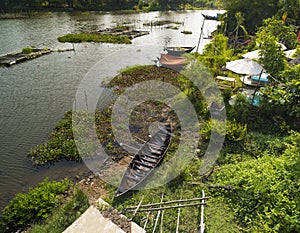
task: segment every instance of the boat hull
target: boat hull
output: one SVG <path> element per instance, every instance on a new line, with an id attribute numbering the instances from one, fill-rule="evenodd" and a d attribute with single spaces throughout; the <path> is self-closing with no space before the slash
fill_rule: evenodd
<path id="1" fill-rule="evenodd" d="M 115 192 L 115 197 L 118 197 L 128 192 L 129 191 L 134 189 L 144 181 L 160 163 L 164 157 L 171 141 L 171 128 L 168 124 L 165 129 L 161 129 L 153 136 L 146 142 L 143 145 L 139 151 L 135 155 L 124 173 L 119 186 L 116 193 Z"/>

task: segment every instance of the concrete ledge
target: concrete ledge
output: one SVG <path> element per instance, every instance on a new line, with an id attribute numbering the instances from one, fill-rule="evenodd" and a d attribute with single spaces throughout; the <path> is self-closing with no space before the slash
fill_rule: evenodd
<path id="1" fill-rule="evenodd" d="M 122 229 L 109 219 L 104 217 L 98 209 L 94 206 L 90 206 L 75 222 L 66 229 L 63 233 L 126 233 L 126 232 L 122 230 Z M 133 222 L 130 222 L 130 229 L 131 233 L 146 233 L 146 231 L 142 229 L 139 225 Z M 109 204 L 104 201 L 101 197 L 98 201 L 99 205 L 103 207 L 104 208 L 110 208 Z M 123 215 L 119 216 L 127 219 L 127 217 Z"/>
<path id="2" fill-rule="evenodd" d="M 96 207 L 92 206 L 90 206 L 73 224 L 66 229 L 63 233 L 125 233 L 124 231 L 111 221 L 108 219 L 104 218 L 100 212 Z"/>

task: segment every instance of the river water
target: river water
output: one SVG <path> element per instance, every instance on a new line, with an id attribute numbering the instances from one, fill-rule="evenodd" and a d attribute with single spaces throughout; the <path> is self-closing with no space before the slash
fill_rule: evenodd
<path id="1" fill-rule="evenodd" d="M 46 177 L 53 179 L 78 175 L 87 171 L 86 165 L 79 163 L 62 161 L 49 166 L 39 167 L 34 167 L 27 156 L 31 148 L 46 141 L 47 137 L 58 121 L 62 118 L 65 111 L 72 109 L 73 103 L 77 88 L 87 72 L 97 65 L 104 66 L 107 70 L 116 68 L 114 63 L 118 63 L 118 67 L 127 66 L 128 56 L 132 64 L 155 64 L 154 61 L 163 50 L 163 46 L 193 46 L 197 45 L 203 19 L 201 13 L 215 15 L 219 11 L 187 11 L 183 12 L 158 12 L 126 14 L 70 13 L 53 13 L 45 15 L 39 15 L 28 19 L 0 20 L 0 54 L 4 54 L 30 46 L 43 47 L 54 49 L 61 49 L 72 48 L 72 44 L 67 43 L 63 44 L 57 41 L 57 37 L 70 33 L 113 27 L 119 24 L 128 24 L 137 29 L 146 30 L 151 34 L 134 39 L 132 45 L 124 45 L 89 43 L 75 44 L 76 52 L 53 53 L 8 68 L 4 67 L 0 68 L 0 197 L 0 209 L 2 209 L 16 193 L 27 191 L 29 187 L 34 186 Z M 159 20 L 169 20 L 182 23 L 174 26 L 179 26 L 179 30 L 174 30 L 163 27 L 149 27 L 142 24 Z M 204 36 L 215 30 L 217 21 L 206 21 L 203 30 Z M 200 44 L 199 53 L 209 40 L 203 39 Z M 190 35 L 185 35 L 179 32 L 185 30 L 194 32 Z"/>

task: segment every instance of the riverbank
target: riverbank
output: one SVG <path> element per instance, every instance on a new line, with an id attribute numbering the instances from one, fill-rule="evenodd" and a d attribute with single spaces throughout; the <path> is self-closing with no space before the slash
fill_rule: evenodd
<path id="1" fill-rule="evenodd" d="M 24 8 L 23 10 L 17 11 L 13 10 L 5 12 L 1 12 L 0 15 L 0 20 L 11 19 L 24 19 L 36 16 L 46 16 L 56 12 L 64 12 L 85 14 L 117 14 L 115 15 L 122 14 L 131 14 L 140 13 L 157 12 L 162 10 L 158 8 L 145 8 L 145 7 L 141 9 L 137 8 L 138 9 L 110 10 L 106 10 L 100 9 L 98 10 L 94 8 L 89 9 L 71 8 L 52 8 L 46 7 L 44 8 Z M 194 10 L 221 10 L 217 7 L 199 7 L 187 6 L 181 9 L 174 9 L 171 11 L 185 12 L 183 11 Z"/>
<path id="2" fill-rule="evenodd" d="M 229 123 L 226 129 L 226 138 L 222 149 L 215 164 L 207 173 L 199 174 L 202 161 L 210 136 L 209 129 L 209 120 L 201 130 L 201 133 L 208 133 L 202 139 L 196 154 L 187 167 L 175 178 L 170 182 L 157 188 L 132 191 L 118 198 L 114 198 L 116 187 L 104 182 L 92 172 L 68 178 L 74 181 L 76 186 L 86 194 L 91 204 L 95 204 L 99 197 L 103 198 L 121 213 L 124 208 L 138 205 L 142 199 L 142 204 L 159 203 L 163 195 L 163 201 L 169 201 L 199 197 L 203 189 L 210 198 L 205 206 L 205 226 L 208 233 L 219 231 L 226 233 L 239 232 L 243 230 L 253 230 L 257 227 L 262 227 L 264 223 L 260 218 L 265 215 L 264 208 L 265 204 L 270 205 L 274 213 L 287 216 L 290 212 L 285 211 L 278 213 L 276 211 L 278 207 L 293 203 L 293 197 L 299 192 L 296 184 L 297 180 L 293 178 L 294 172 L 298 166 L 300 149 L 298 143 L 300 134 L 296 132 L 285 132 L 277 133 L 276 129 L 271 128 L 263 133 L 258 129 L 249 130 L 246 125 L 236 123 L 231 113 L 238 109 L 248 107 L 247 103 L 238 103 L 233 106 L 229 105 L 227 100 L 226 105 Z M 102 83 L 103 87 L 114 88 L 115 95 L 120 95 L 129 87 L 139 82 L 150 80 L 163 80 L 177 86 L 190 97 L 194 104 L 202 101 L 200 94 L 195 91 L 191 92 L 192 86 L 184 77 L 171 70 L 154 66 L 134 66 L 126 69 L 108 83 Z M 154 102 L 148 102 L 135 108 L 130 119 L 131 130 L 133 135 L 146 140 L 149 133 L 148 129 L 151 122 L 159 121 L 163 118 L 171 117 L 175 136 L 163 163 L 167 162 L 176 150 L 176 145 L 181 137 L 175 132 L 180 128 L 176 121 L 176 116 L 161 114 L 162 109 L 165 113 L 170 111 L 165 105 Z M 120 150 L 112 133 L 110 118 L 110 106 L 106 110 L 107 116 L 95 122 L 98 136 L 100 141 L 108 154 L 112 153 L 116 154 L 112 164 L 102 171 L 103 175 L 110 175 L 115 163 L 124 167 L 128 165 L 130 158 L 124 151 Z M 179 230 L 194 233 L 198 232 L 200 210 L 196 207 L 188 207 L 181 210 L 179 226 Z M 167 232 L 175 232 L 178 215 L 177 209 L 164 210 L 164 217 L 158 226 Z M 152 231 L 156 226 L 156 212 L 149 214 L 139 213 L 134 216 L 129 213 L 125 214 L 128 218 L 132 218 L 141 226 L 146 225 L 146 231 Z M 207 106 L 203 105 L 197 111 L 198 116 L 201 121 L 208 121 Z M 279 187 L 273 188 L 275 184 L 283 184 Z M 245 219 L 251 219 L 251 222 L 245 222 Z M 288 223 L 282 227 L 289 228 Z M 290 187 L 287 193 L 285 187 Z M 264 205 L 259 205 L 263 201 Z M 247 200 L 242 199 L 246 196 Z"/>

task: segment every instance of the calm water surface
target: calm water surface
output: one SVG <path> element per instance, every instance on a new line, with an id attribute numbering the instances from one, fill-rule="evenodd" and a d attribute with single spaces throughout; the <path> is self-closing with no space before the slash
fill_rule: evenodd
<path id="1" fill-rule="evenodd" d="M 130 59 L 138 64 L 153 64 L 165 45 L 197 46 L 203 18 L 200 11 L 188 11 L 184 12 L 156 12 L 132 14 L 96 14 L 54 13 L 44 16 L 38 16 L 30 19 L 12 20 L 0 20 L 0 54 L 16 51 L 28 46 L 45 47 L 56 49 L 73 48 L 70 43 L 60 44 L 56 38 L 68 33 L 101 29 L 127 23 L 135 28 L 150 31 L 149 35 L 134 39 L 132 45 L 123 45 L 84 43 L 75 45 L 76 52 L 52 53 L 36 59 L 7 68 L 0 68 L 0 196 L 0 208 L 1 210 L 16 193 L 25 191 L 47 177 L 54 179 L 78 175 L 88 170 L 83 164 L 72 162 L 59 162 L 52 166 L 34 167 L 26 154 L 36 145 L 46 141 L 48 135 L 62 117 L 65 111 L 71 109 L 77 88 L 84 76 L 95 64 L 104 66 L 108 69 L 114 69 L 114 64 L 108 61 L 114 60 L 125 67 L 127 63 L 123 57 L 130 55 Z M 179 30 L 172 30 L 165 27 L 147 27 L 142 24 L 158 20 L 169 20 L 180 22 Z M 206 21 L 203 32 L 206 36 L 217 27 L 217 22 Z M 188 36 L 179 32 L 183 30 L 189 30 L 194 33 Z M 201 52 L 203 45 L 210 41 L 202 39 L 199 52 Z M 203 12 L 212 15 L 217 13 L 212 11 Z M 115 56 L 115 59 L 104 59 L 108 56 Z"/>

